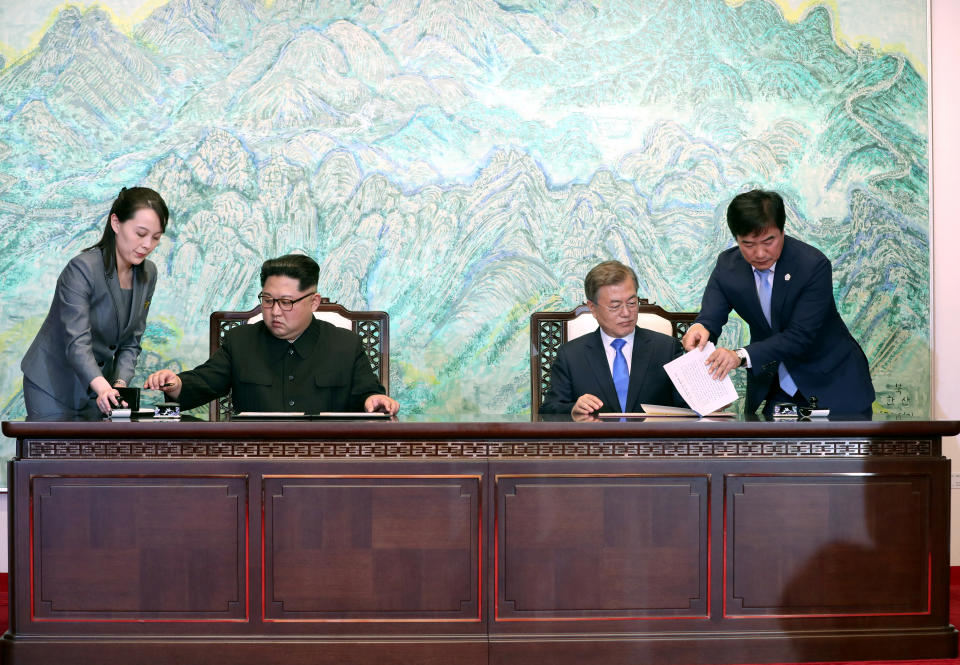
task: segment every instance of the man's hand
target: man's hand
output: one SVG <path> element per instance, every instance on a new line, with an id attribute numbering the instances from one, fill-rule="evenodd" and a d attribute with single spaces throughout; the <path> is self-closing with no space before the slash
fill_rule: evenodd
<path id="1" fill-rule="evenodd" d="M 167 368 L 153 373 L 148 376 L 144 384 L 144 389 L 157 390 L 162 390 L 169 398 L 176 399 L 179 397 L 182 387 L 182 382 L 177 374 Z"/>
<path id="2" fill-rule="evenodd" d="M 571 413 L 573 422 L 599 422 L 602 420 L 598 416 L 592 413 L 585 414 L 581 414 Z"/>
<path id="3" fill-rule="evenodd" d="M 688 328 L 681 341 L 685 351 L 690 351 L 696 348 L 702 349 L 709 341 L 710 335 L 709 331 L 701 324 L 695 323 Z"/>
<path id="4" fill-rule="evenodd" d="M 583 416 L 594 413 L 603 406 L 603 402 L 595 396 L 590 394 L 585 394 L 580 396 L 572 408 L 571 414 L 576 420 L 579 416 Z"/>
<path id="5" fill-rule="evenodd" d="M 716 380 L 721 380 L 727 376 L 729 372 L 740 366 L 741 359 L 734 351 L 721 347 L 715 349 L 707 359 L 705 363 L 712 377 Z"/>
<path id="6" fill-rule="evenodd" d="M 376 412 L 386 413 L 392 416 L 398 412 L 399 408 L 399 403 L 395 400 L 386 395 L 378 394 L 369 396 L 365 401 L 364 406 L 365 411 L 369 413 Z"/>

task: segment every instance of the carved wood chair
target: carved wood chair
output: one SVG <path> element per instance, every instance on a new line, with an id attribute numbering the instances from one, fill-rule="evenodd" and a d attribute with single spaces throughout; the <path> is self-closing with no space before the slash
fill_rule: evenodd
<path id="1" fill-rule="evenodd" d="M 531 339 L 530 356 L 531 380 L 531 418 L 536 419 L 539 415 L 539 409 L 550 386 L 552 365 L 560 345 L 597 329 L 599 325 L 592 315 L 587 304 L 583 303 L 570 311 L 542 311 L 531 313 L 530 322 Z M 666 334 L 680 339 L 697 317 L 697 312 L 670 312 L 642 297 L 639 302 L 638 326 Z"/>
<path id="2" fill-rule="evenodd" d="M 363 347 L 373 369 L 389 395 L 389 316 L 387 312 L 379 311 L 351 311 L 323 296 L 320 304 L 314 314 L 315 318 L 326 321 L 341 328 L 351 330 L 361 338 Z M 210 353 L 211 357 L 219 348 L 224 335 L 231 329 L 239 325 L 259 322 L 262 318 L 261 307 L 259 305 L 248 311 L 217 311 L 210 315 Z M 220 420 L 221 414 L 229 414 L 232 410 L 232 400 L 230 394 L 210 403 L 210 421 Z"/>

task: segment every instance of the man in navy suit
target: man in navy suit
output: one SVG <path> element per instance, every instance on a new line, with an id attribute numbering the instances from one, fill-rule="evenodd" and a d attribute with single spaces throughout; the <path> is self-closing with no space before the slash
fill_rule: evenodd
<path id="1" fill-rule="evenodd" d="M 775 192 L 756 190 L 737 195 L 727 207 L 727 223 L 738 245 L 721 253 L 704 292 L 700 314 L 683 338 L 684 349 L 702 348 L 709 340 L 716 340 L 732 309 L 750 326 L 751 342 L 745 347 L 733 350 L 718 347 L 706 360 L 713 376 L 720 380 L 737 367 L 747 368 L 746 413 L 755 413 L 761 402 L 765 401 L 764 414 L 769 416 L 775 403 L 787 402 L 807 407 L 815 398 L 817 406 L 828 409 L 834 414 L 869 415 L 875 395 L 865 354 L 840 317 L 833 298 L 831 263 L 818 249 L 784 234 L 785 213 L 783 199 Z"/>
<path id="2" fill-rule="evenodd" d="M 576 419 L 587 419 L 597 412 L 639 412 L 641 403 L 685 406 L 662 366 L 683 353 L 679 341 L 667 335 L 637 327 L 638 314 L 637 277 L 631 268 L 617 261 L 607 261 L 592 268 L 585 279 L 585 293 L 588 305 L 599 326 L 598 330 L 561 345 L 551 371 L 551 386 L 540 409 L 541 413 L 557 413 L 570 414 Z"/>

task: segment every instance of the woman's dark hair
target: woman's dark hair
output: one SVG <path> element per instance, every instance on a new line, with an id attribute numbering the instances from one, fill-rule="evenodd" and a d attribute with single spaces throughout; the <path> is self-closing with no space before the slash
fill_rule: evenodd
<path id="1" fill-rule="evenodd" d="M 146 208 L 152 209 L 158 216 L 161 228 L 161 232 L 165 232 L 169 216 L 168 209 L 162 197 L 155 191 L 146 187 L 137 187 L 129 188 L 123 187 L 110 209 L 102 237 L 96 244 L 83 250 L 98 249 L 102 250 L 105 273 L 112 273 L 116 268 L 116 236 L 111 223 L 111 218 L 115 213 L 122 224 L 132 218 L 138 210 Z M 140 280 L 146 279 L 145 273 L 141 270 L 134 270 Z"/>

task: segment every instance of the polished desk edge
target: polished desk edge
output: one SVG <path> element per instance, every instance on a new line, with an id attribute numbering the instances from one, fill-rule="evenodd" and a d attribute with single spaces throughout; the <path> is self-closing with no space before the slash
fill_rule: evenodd
<path id="1" fill-rule="evenodd" d="M 466 440 L 513 439 L 678 438 L 701 437 L 718 439 L 741 438 L 873 437 L 939 437 L 960 435 L 960 420 L 799 421 L 721 421 L 671 420 L 651 422 L 435 422 L 275 421 L 214 422 L 156 421 L 114 422 L 37 422 L 3 421 L 2 434 L 14 438 L 54 438 L 95 436 L 100 439 L 241 439 L 290 440 L 294 439 L 357 440 Z"/>

